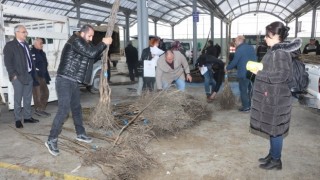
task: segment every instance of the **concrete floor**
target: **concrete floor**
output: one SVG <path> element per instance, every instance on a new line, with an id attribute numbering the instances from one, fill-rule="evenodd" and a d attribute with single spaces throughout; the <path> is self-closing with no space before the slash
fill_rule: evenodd
<path id="1" fill-rule="evenodd" d="M 140 176 L 155 177 L 154 179 L 203 179 L 207 180 L 224 179 L 286 179 L 290 180 L 301 179 L 320 179 L 320 113 L 314 110 L 302 107 L 298 103 L 294 103 L 290 131 L 284 142 L 282 158 L 283 164 L 283 170 L 279 171 L 267 171 L 259 169 L 257 159 L 265 156 L 268 152 L 269 144 L 269 140 L 263 137 L 250 132 L 249 123 L 249 114 L 241 113 L 236 110 L 226 111 L 220 109 L 217 104 L 209 105 L 214 109 L 212 121 L 204 121 L 200 125 L 189 130 L 185 130 L 182 134 L 166 139 L 161 139 L 157 142 L 153 143 L 151 148 L 162 164 L 162 168 L 147 172 Z M 200 91 L 196 87 L 188 90 L 191 91 Z"/>
<path id="2" fill-rule="evenodd" d="M 159 180 L 176 179 L 204 180 L 227 179 L 286 179 L 290 180 L 311 179 L 320 180 L 320 112 L 315 110 L 304 107 L 295 102 L 293 107 L 290 131 L 284 142 L 282 158 L 283 164 L 283 171 L 267 171 L 259 169 L 257 159 L 266 155 L 269 147 L 269 139 L 249 133 L 249 114 L 241 113 L 236 110 L 226 111 L 220 109 L 218 103 L 208 104 L 214 110 L 212 119 L 208 121 L 203 121 L 200 125 L 184 131 L 174 136 L 153 141 L 148 149 L 161 165 L 156 168 L 142 172 L 137 172 L 140 180 L 151 179 Z M 89 167 L 81 166 L 81 158 L 74 154 L 61 150 L 61 155 L 54 157 L 49 153 L 44 145 L 51 126 L 52 121 L 57 110 L 57 102 L 50 102 L 47 109 L 53 116 L 46 118 L 40 118 L 40 124 L 24 124 L 23 133 L 33 133 L 39 140 L 29 140 L 20 133 L 15 131 L 13 119 L 13 112 L 6 109 L 5 105 L 1 105 L 0 128 L 0 180 L 5 179 L 78 179 L 92 178 L 97 179 L 107 179 L 97 166 Z M 116 103 L 135 99 L 136 95 L 127 88 L 135 88 L 137 84 L 124 86 L 112 86 L 112 103 Z M 82 107 L 89 107 L 95 105 L 99 97 L 82 89 L 81 94 Z M 187 92 L 205 101 L 203 84 L 187 84 Z M 61 135 L 71 138 L 75 138 L 75 132 L 63 130 Z M 103 145 L 103 141 L 94 138 L 92 145 Z M 73 128 L 73 122 L 69 119 L 63 127 Z M 237 83 L 232 83 L 233 90 L 237 95 Z M 117 77 L 126 81 L 128 77 Z M 116 75 L 111 81 L 117 80 Z M 93 130 L 86 128 L 89 132 Z M 67 142 L 61 139 L 63 143 Z"/>

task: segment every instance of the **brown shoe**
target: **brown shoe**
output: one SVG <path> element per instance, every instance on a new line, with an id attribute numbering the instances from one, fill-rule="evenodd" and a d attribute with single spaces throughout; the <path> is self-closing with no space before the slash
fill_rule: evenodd
<path id="1" fill-rule="evenodd" d="M 211 96 L 207 97 L 207 101 L 208 103 L 212 103 L 214 99 L 212 99 L 209 97 Z"/>

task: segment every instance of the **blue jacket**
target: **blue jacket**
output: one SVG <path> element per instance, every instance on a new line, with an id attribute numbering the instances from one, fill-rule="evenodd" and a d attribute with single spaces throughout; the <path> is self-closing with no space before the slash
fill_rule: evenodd
<path id="1" fill-rule="evenodd" d="M 236 67 L 237 67 L 237 77 L 240 78 L 245 78 L 247 73 L 246 66 L 246 65 L 249 60 L 253 61 L 257 61 L 257 57 L 254 50 L 252 46 L 245 43 L 243 43 L 238 46 L 234 55 L 234 57 L 230 64 L 225 68 L 228 70 L 230 70 Z"/>

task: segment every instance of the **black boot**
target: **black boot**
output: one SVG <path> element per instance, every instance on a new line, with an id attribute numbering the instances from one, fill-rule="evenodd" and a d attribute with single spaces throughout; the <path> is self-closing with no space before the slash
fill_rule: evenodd
<path id="1" fill-rule="evenodd" d="M 282 168 L 282 164 L 281 159 L 271 159 L 271 160 L 264 164 L 260 164 L 259 166 L 261 169 L 270 170 L 274 169 L 281 170 Z"/>
<path id="2" fill-rule="evenodd" d="M 262 158 L 260 158 L 257 160 L 261 163 L 266 163 L 271 160 L 271 154 L 269 153 L 266 157 Z"/>

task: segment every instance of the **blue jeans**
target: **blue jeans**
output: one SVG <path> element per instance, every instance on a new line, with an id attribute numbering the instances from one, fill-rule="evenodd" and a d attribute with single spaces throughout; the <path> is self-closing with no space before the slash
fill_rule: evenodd
<path id="1" fill-rule="evenodd" d="M 240 96 L 242 104 L 242 108 L 247 109 L 245 108 L 250 108 L 251 106 L 249 94 L 249 88 L 250 80 L 246 78 L 238 78 L 240 94 Z"/>
<path id="2" fill-rule="evenodd" d="M 183 91 L 185 90 L 185 80 L 184 80 L 180 78 L 179 78 L 175 80 L 175 84 L 176 84 L 178 90 Z M 170 84 L 166 82 L 162 82 L 162 85 L 163 89 L 168 89 L 170 86 Z"/>
<path id="3" fill-rule="evenodd" d="M 56 88 L 58 99 L 58 110 L 56 115 L 53 121 L 50 133 L 48 140 L 58 138 L 58 135 L 61 133 L 63 124 L 67 119 L 68 114 L 71 108 L 71 110 L 73 119 L 77 135 L 84 134 L 85 134 L 85 130 L 83 126 L 82 111 L 81 105 L 80 102 L 80 91 L 78 85 L 78 83 L 58 76 L 56 78 Z"/>
<path id="4" fill-rule="evenodd" d="M 209 96 L 211 95 L 214 88 L 216 84 L 216 83 L 213 77 L 213 72 L 210 70 L 208 70 L 204 75 L 203 73 L 204 78 L 204 82 L 205 90 L 206 95 Z M 210 86 L 211 84 L 211 88 L 210 90 Z"/>
<path id="5" fill-rule="evenodd" d="M 270 136 L 270 148 L 269 153 L 273 159 L 280 159 L 281 157 L 282 148 L 283 144 L 283 137 L 282 135 L 280 136 L 274 137 Z"/>

